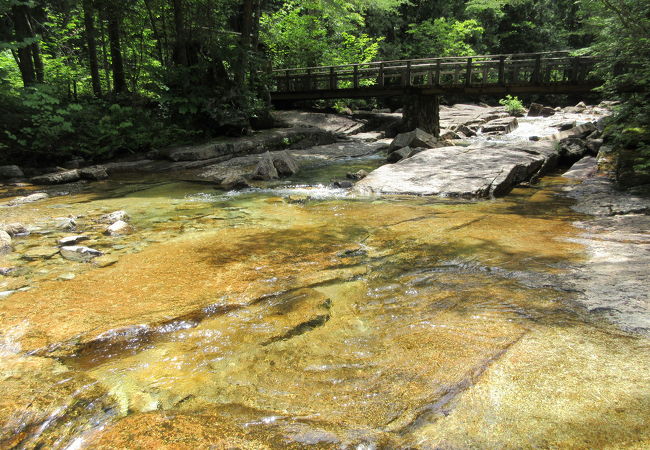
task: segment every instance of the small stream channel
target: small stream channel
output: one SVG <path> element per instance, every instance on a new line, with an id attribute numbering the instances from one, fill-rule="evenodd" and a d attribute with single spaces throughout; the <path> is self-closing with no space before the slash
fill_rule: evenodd
<path id="1" fill-rule="evenodd" d="M 4 392 L 0 404 L 0 446 L 8 448 L 410 448 L 641 447 L 648 442 L 650 356 L 648 339 L 625 334 L 592 318 L 573 303 L 576 294 L 568 281 L 571 268 L 585 259 L 582 247 L 570 240 L 580 232 L 571 223 L 581 218 L 559 192 L 568 180 L 552 175 L 535 186 L 517 188 L 505 198 L 480 201 L 408 197 L 353 197 L 348 190 L 328 187 L 347 172 L 378 167 L 384 159 L 371 156 L 305 170 L 294 179 L 239 192 L 218 191 L 204 184 L 165 180 L 165 176 L 127 178 L 91 184 L 76 192 L 27 206 L 5 209 L 3 220 L 30 223 L 40 230 L 17 240 L 15 253 L 1 262 L 21 268 L 13 276 L 0 278 L 0 291 L 17 291 L 0 300 L 0 384 Z M 92 238 L 86 244 L 112 257 L 104 266 L 66 261 L 57 256 L 25 260 L 20 255 L 52 245 L 65 233 L 52 227 L 51 217 L 77 216 L 77 228 Z M 95 219 L 117 209 L 128 211 L 136 231 L 127 236 L 105 237 Z M 551 119 L 521 120 L 519 130 L 504 139 L 549 134 Z"/>

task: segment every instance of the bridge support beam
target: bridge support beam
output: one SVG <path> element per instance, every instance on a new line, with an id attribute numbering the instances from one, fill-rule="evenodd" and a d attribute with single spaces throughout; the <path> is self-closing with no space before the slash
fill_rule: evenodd
<path id="1" fill-rule="evenodd" d="M 439 105 L 439 95 L 408 94 L 404 96 L 403 101 L 404 105 L 403 110 L 403 116 L 401 128 L 405 131 L 410 131 L 416 128 L 419 128 L 439 138 L 440 132 Z"/>

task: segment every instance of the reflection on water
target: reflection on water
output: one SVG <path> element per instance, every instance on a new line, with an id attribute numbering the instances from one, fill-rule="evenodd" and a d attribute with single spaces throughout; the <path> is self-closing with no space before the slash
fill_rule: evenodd
<path id="1" fill-rule="evenodd" d="M 571 304 L 573 293 L 565 277 L 567 267 L 581 259 L 581 247 L 566 240 L 575 233 L 568 201 L 556 195 L 562 181 L 550 178 L 538 187 L 517 189 L 507 198 L 478 203 L 424 198 L 351 198 L 346 190 L 328 187 L 331 180 L 360 167 L 341 163 L 338 167 L 315 169 L 311 184 L 302 179 L 233 193 L 187 182 L 140 182 L 104 183 L 101 188 L 10 211 L 11 219 L 26 221 L 56 215 L 74 215 L 93 245 L 119 257 L 116 264 L 103 268 L 53 259 L 26 263 L 29 272 L 20 280 L 34 288 L 2 299 L 3 343 L 0 382 L 5 394 L 0 404 L 2 446 L 96 448 L 195 448 L 200 447 L 271 448 L 520 447 L 641 447 L 649 443 L 650 359 L 647 340 L 625 335 L 591 320 Z M 115 209 L 127 209 L 137 232 L 118 238 L 105 237 L 94 218 Z M 29 236 L 18 241 L 17 249 L 61 235 L 53 231 L 45 237 Z M 57 280 L 55 273 L 76 272 L 74 279 Z"/>

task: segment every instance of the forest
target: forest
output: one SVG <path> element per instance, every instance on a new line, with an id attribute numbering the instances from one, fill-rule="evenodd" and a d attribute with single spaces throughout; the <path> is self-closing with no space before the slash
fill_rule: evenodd
<path id="1" fill-rule="evenodd" d="M 268 89 L 268 75 L 271 68 L 345 64 L 409 58 L 569 50 L 578 55 L 594 55 L 600 58 L 599 72 L 604 83 L 597 95 L 621 102 L 607 129 L 606 137 L 619 151 L 620 161 L 644 179 L 650 171 L 650 110 L 647 87 L 650 82 L 650 0 L 313 0 L 0 0 L 0 152 L 2 161 L 46 165 L 78 156 L 93 162 L 176 144 L 203 141 L 217 135 L 240 135 L 269 126 L 271 105 Z M 320 102 L 316 107 L 342 109 L 348 102 Z M 634 62 L 634 70 L 622 73 L 614 68 Z M 357 103 L 354 107 L 376 107 Z"/>

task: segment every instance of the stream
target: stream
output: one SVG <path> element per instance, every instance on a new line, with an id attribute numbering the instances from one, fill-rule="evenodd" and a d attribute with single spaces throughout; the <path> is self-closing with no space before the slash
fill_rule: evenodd
<path id="1" fill-rule="evenodd" d="M 373 155 L 310 168 L 289 179 L 235 192 L 220 191 L 207 184 L 170 179 L 165 174 L 123 177 L 86 185 L 36 203 L 0 210 L 4 221 L 33 225 L 31 234 L 16 238 L 13 253 L 0 259 L 0 266 L 17 267 L 11 276 L 0 277 L 0 355 L 0 448 L 360 448 L 527 448 L 531 447 L 642 448 L 650 442 L 650 342 L 644 337 L 626 333 L 580 309 L 570 282 L 572 268 L 586 259 L 573 222 L 586 219 L 571 209 L 573 202 L 560 192 L 571 181 L 558 176 L 545 177 L 538 185 L 519 187 L 503 198 L 480 201 L 419 197 L 358 197 L 329 183 L 359 169 L 371 170 L 384 163 L 383 157 Z M 106 253 L 94 263 L 72 263 L 51 252 L 59 238 L 73 234 L 88 235 L 83 244 Z M 98 217 L 116 210 L 127 210 L 134 232 L 124 236 L 105 236 Z M 524 120 L 507 140 L 551 133 L 550 119 Z M 56 217 L 75 217 L 76 231 L 57 229 Z M 9 200 L 19 187 L 5 187 L 1 194 Z"/>

